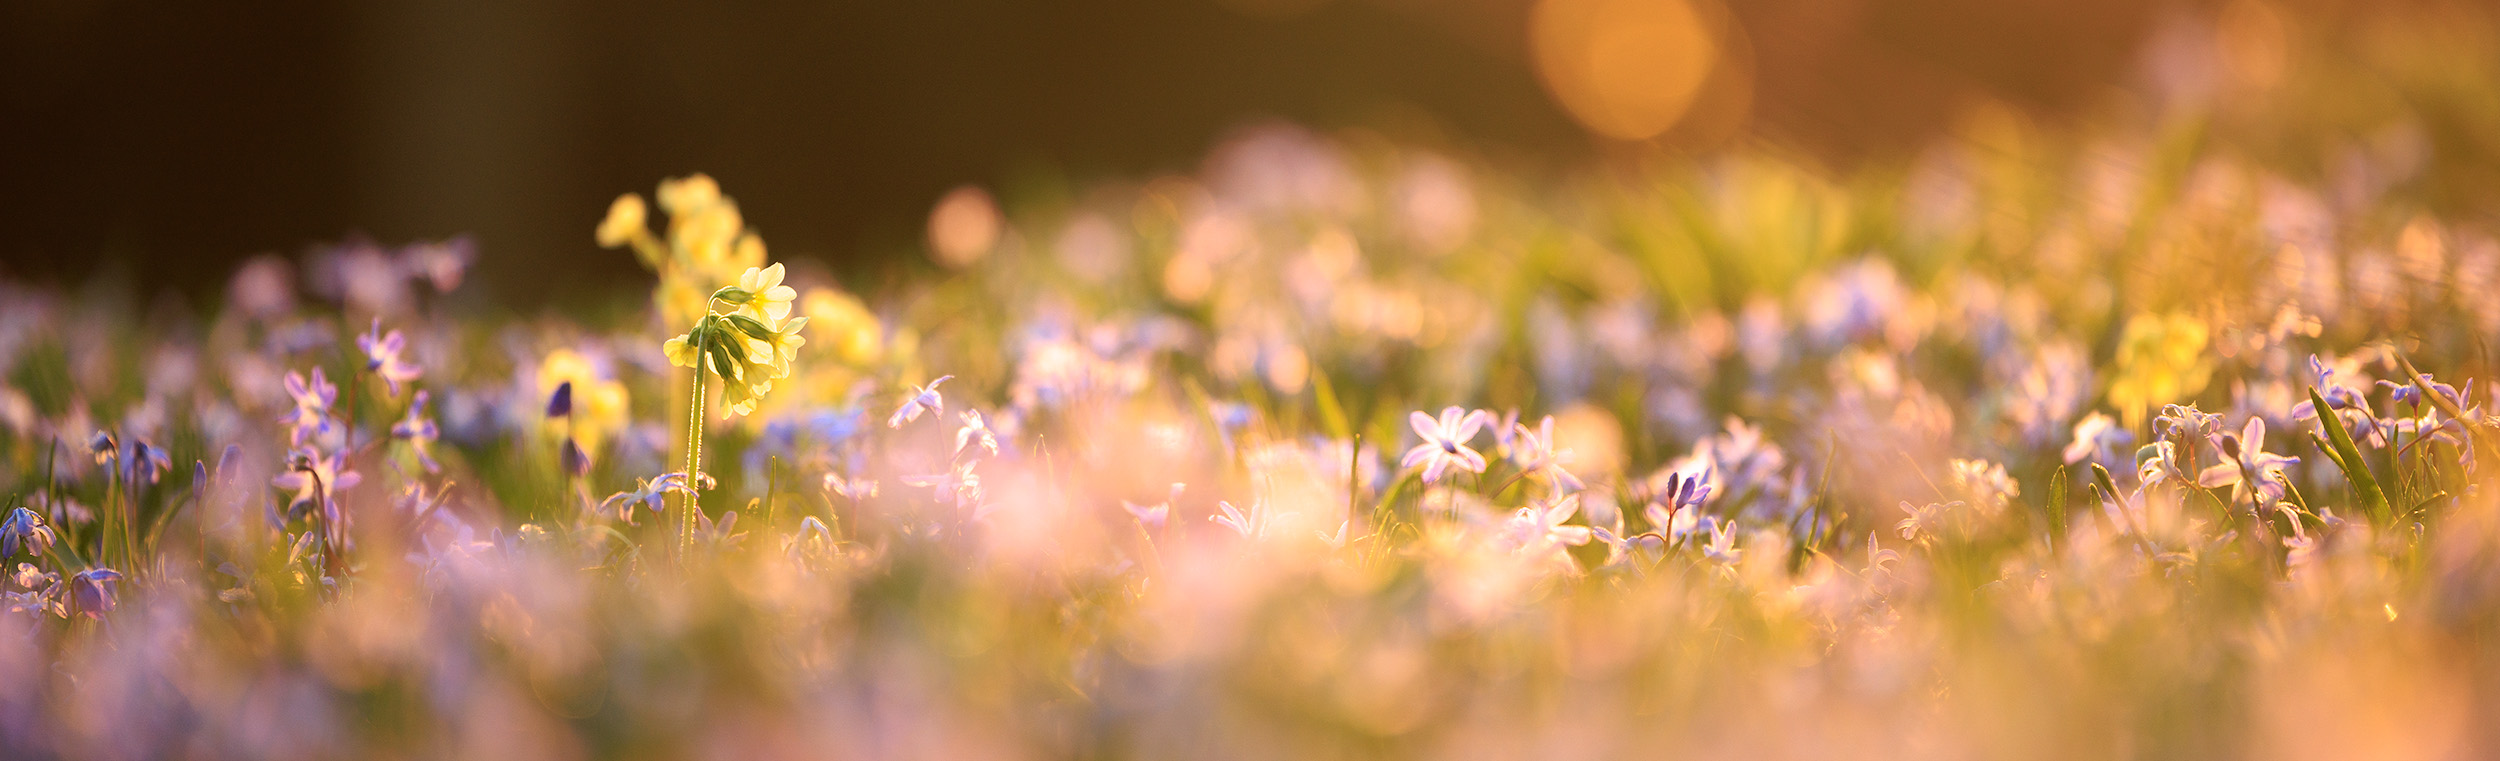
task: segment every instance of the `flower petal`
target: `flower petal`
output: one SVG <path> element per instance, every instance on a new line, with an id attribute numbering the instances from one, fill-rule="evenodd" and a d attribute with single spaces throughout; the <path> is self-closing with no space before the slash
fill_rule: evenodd
<path id="1" fill-rule="evenodd" d="M 2240 479 L 2239 464 L 2234 462 L 2214 465 L 2204 469 L 2198 474 L 2197 485 L 2206 488 L 2214 488 L 2237 483 Z"/>
<path id="2" fill-rule="evenodd" d="M 1410 426 L 1418 435 L 1428 442 L 1433 441 L 1438 441 L 1441 437 L 1440 429 L 1434 418 L 1421 411 L 1410 412 Z"/>

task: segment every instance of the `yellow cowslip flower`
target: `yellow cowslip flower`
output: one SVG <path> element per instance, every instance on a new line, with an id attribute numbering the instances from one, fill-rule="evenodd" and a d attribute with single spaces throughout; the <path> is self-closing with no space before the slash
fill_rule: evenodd
<path id="1" fill-rule="evenodd" d="M 743 220 L 734 201 L 722 197 L 715 203 L 695 209 L 673 211 L 670 224 L 670 245 L 681 264 L 697 272 L 718 272 L 731 263 L 743 230 Z"/>
<path id="2" fill-rule="evenodd" d="M 714 321 L 712 340 L 719 348 L 712 362 L 715 373 L 723 378 L 723 417 L 751 414 L 772 389 L 773 382 L 787 374 L 788 365 L 775 366 L 772 348 L 743 334 L 748 328 L 741 326 L 732 327 L 738 319 L 752 319 L 738 315 Z"/>
<path id="3" fill-rule="evenodd" d="M 612 248 L 623 245 L 632 240 L 635 233 L 647 231 L 646 222 L 647 211 L 643 200 L 638 194 L 628 193 L 616 198 L 595 232 L 595 239 L 600 246 Z"/>
<path id="4" fill-rule="evenodd" d="M 764 317 L 767 325 L 776 325 L 787 317 L 797 296 L 795 289 L 783 284 L 784 266 L 776 262 L 768 267 L 747 269 L 739 276 L 737 288 L 749 295 L 744 306 Z"/>
<path id="5" fill-rule="evenodd" d="M 734 296 L 743 303 L 736 313 L 708 315 L 687 334 L 667 340 L 662 349 L 672 363 L 722 378 L 724 415 L 750 415 L 777 381 L 788 376 L 805 338 L 800 334 L 808 321 L 804 316 L 786 321 L 773 321 L 757 310 L 745 293 L 723 288 L 725 297 Z"/>
<path id="6" fill-rule="evenodd" d="M 825 337 L 824 344 L 840 362 L 853 365 L 866 365 L 877 361 L 883 353 L 883 331 L 879 320 L 854 296 L 836 289 L 819 287 L 808 290 L 800 304 L 800 311 L 819 327 L 818 334 Z"/>
<path id="7" fill-rule="evenodd" d="M 692 342 L 693 333 L 667 339 L 663 345 L 664 355 L 674 366 L 692 368 L 697 367 L 698 351 L 696 344 Z"/>
<path id="8" fill-rule="evenodd" d="M 2209 341 L 2209 329 L 2202 320 L 2180 312 L 2167 315 L 2138 315 L 2130 319 L 2124 329 L 2116 354 L 2116 375 L 2108 392 L 2110 403 L 2119 410 L 2130 428 L 2139 425 L 2147 411 L 2158 405 L 2182 402 L 2205 389 L 2214 367 L 2203 355 Z"/>
<path id="9" fill-rule="evenodd" d="M 707 175 L 698 173 L 686 177 L 662 181 L 658 187 L 657 200 L 661 207 L 674 215 L 715 204 L 721 200 L 722 196 L 717 183 Z"/>
<path id="10" fill-rule="evenodd" d="M 668 325 L 693 325 L 686 334 L 668 339 L 661 348 L 672 364 L 696 369 L 698 382 L 707 373 L 723 380 L 723 409 L 730 415 L 751 414 L 776 381 L 788 376 L 804 337 L 799 336 L 808 319 L 789 319 L 798 292 L 782 283 L 786 271 L 781 264 L 769 264 L 762 238 L 746 229 L 737 206 L 710 177 L 698 174 L 661 182 L 656 201 L 670 215 L 665 255 L 655 266 L 661 277 L 653 299 Z M 648 236 L 626 222 L 641 223 L 640 198 L 628 196 L 611 209 L 611 220 L 599 229 L 603 243 L 612 238 L 647 240 Z M 722 304 L 734 307 L 732 312 L 715 311 Z"/>
<path id="11" fill-rule="evenodd" d="M 799 349 L 806 343 L 806 338 L 799 333 L 808 324 L 809 319 L 803 316 L 782 322 L 770 328 L 769 336 L 752 340 L 754 344 L 760 347 L 771 356 L 778 377 L 788 376 Z"/>
<path id="12" fill-rule="evenodd" d="M 669 325 L 689 324 L 711 313 L 707 306 L 721 284 L 736 282 L 744 273 L 766 267 L 767 253 L 761 237 L 746 229 L 736 202 L 722 194 L 717 183 L 703 174 L 662 181 L 658 191 L 658 205 L 670 215 L 664 240 L 653 237 L 648 229 L 648 210 L 640 196 L 630 193 L 616 199 L 595 234 L 599 243 L 610 247 L 631 244 L 644 264 L 661 275 L 654 293 L 654 304 Z M 769 285 L 748 290 L 766 295 L 765 311 L 785 315 L 795 293 L 772 293 Z"/>
<path id="13" fill-rule="evenodd" d="M 629 406 L 628 391 L 622 382 L 599 376 L 594 365 L 582 355 L 569 349 L 556 349 L 543 358 L 537 374 L 538 398 L 543 403 L 561 384 L 572 383 L 572 437 L 585 452 L 596 452 L 608 436 L 625 425 Z"/>
<path id="14" fill-rule="evenodd" d="M 767 368 L 761 368 L 736 362 L 737 368 L 737 378 L 720 378 L 720 418 L 727 418 L 755 413 L 755 406 L 765 401 L 765 393 L 773 393 L 773 376 Z"/>

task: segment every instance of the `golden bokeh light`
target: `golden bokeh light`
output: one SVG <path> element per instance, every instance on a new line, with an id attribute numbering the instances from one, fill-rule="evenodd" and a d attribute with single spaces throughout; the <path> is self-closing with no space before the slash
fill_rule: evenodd
<path id="1" fill-rule="evenodd" d="M 1604 136 L 1625 140 L 1646 140 L 1666 132 L 1683 118 L 1707 83 L 1723 48 L 1718 16 L 1683 0 L 1542 0 L 1533 11 L 1529 37 L 1537 71 L 1549 92 L 1581 125 Z"/>

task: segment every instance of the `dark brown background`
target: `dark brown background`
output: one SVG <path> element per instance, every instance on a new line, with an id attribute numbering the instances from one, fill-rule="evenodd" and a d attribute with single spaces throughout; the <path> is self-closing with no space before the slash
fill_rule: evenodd
<path id="1" fill-rule="evenodd" d="M 1302 11 L 1257 13 L 1209 0 L 919 0 L 659 4 L 639 1 L 178 3 L 58 0 L 0 5 L 0 275 L 75 283 L 102 273 L 209 296 L 241 257 L 363 234 L 387 243 L 468 233 L 482 244 L 481 288 L 514 304 L 636 276 L 630 258 L 595 249 L 589 231 L 610 197 L 695 169 L 719 176 L 781 256 L 819 257 L 839 267 L 911 252 L 931 200 L 953 184 L 1048 176 L 1083 178 L 1189 168 L 1219 133 L 1246 120 L 1277 116 L 1325 127 L 1400 121 L 1454 141 L 1564 167 L 1608 152 L 1553 105 L 1526 62 L 1523 0 L 1296 0 Z M 1749 130 L 1840 162 L 1916 144 L 1973 92 L 2054 113 L 2135 75 L 2138 42 L 2167 9 L 2147 0 L 2083 3 L 2066 0 L 1735 0 L 1730 9 L 1752 43 L 1758 80 Z"/>

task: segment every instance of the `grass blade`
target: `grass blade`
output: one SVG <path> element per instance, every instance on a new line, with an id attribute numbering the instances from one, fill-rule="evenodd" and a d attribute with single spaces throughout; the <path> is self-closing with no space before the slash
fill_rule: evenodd
<path id="1" fill-rule="evenodd" d="M 2331 459 L 2337 463 L 2360 497 L 2364 511 L 2374 523 L 2385 525 L 2393 516 L 2387 497 L 2346 429 L 2322 395 L 2313 387 L 2308 391 L 2318 420 L 2325 431 L 2334 455 Z"/>
<path id="2" fill-rule="evenodd" d="M 1326 372 L 1314 370 L 1311 375 L 1317 410 L 1326 433 L 1333 439 L 1349 439 L 1353 434 L 1353 428 Z"/>

